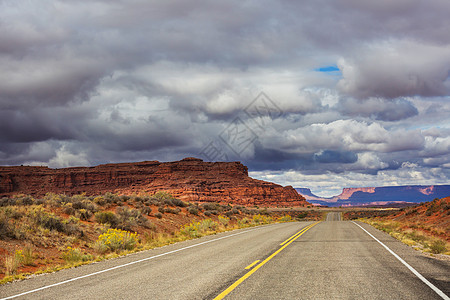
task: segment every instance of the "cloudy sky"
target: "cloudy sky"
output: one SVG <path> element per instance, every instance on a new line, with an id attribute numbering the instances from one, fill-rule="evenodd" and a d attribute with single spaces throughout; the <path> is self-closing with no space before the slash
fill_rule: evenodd
<path id="1" fill-rule="evenodd" d="M 328 1 L 183 1 L 106 0 L 90 1 L 54 0 L 50 1 L 0 0 L 0 165 L 47 165 L 51 167 L 84 166 L 104 163 L 150 160 L 171 161 L 193 156 L 209 160 L 240 160 L 249 167 L 251 176 L 285 185 L 310 188 L 316 193 L 324 196 L 337 194 L 345 187 L 450 183 L 450 3 L 446 0 L 384 0 L 372 1 L 350 0 Z"/>

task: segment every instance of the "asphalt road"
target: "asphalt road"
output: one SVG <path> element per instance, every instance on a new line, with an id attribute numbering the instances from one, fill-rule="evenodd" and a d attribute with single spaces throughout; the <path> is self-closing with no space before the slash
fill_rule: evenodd
<path id="1" fill-rule="evenodd" d="M 339 213 L 332 213 L 325 221 L 312 226 L 313 222 L 298 222 L 270 225 L 224 233 L 140 253 L 117 259 L 36 277 L 23 281 L 0 286 L 0 298 L 23 294 L 16 299 L 213 299 L 218 296 L 227 299 L 443 299 L 379 243 L 355 223 L 346 221 L 336 221 L 341 218 Z M 365 224 L 357 223 L 394 252 L 439 290 L 450 295 L 450 263 L 428 258 L 395 240 L 389 236 Z"/>

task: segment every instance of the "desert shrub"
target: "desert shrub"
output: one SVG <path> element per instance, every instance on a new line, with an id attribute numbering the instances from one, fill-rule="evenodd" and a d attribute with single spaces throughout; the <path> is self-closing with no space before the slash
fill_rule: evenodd
<path id="1" fill-rule="evenodd" d="M 152 202 L 155 204 L 160 203 L 168 205 L 173 206 L 172 200 L 175 199 L 171 194 L 163 191 L 158 191 L 160 192 L 157 192 L 149 198 L 154 201 Z"/>
<path id="2" fill-rule="evenodd" d="M 272 220 L 273 219 L 269 216 L 261 215 L 262 214 L 258 214 L 253 216 L 252 221 L 255 225 L 265 224 L 269 224 Z"/>
<path id="3" fill-rule="evenodd" d="M 147 226 L 148 224 L 148 220 L 143 216 L 139 210 L 134 209 L 130 209 L 126 207 L 119 207 L 116 209 L 116 213 L 118 217 L 118 225 L 115 227 L 117 228 L 125 230 L 131 230 L 133 226 L 141 225 L 142 226 Z"/>
<path id="4" fill-rule="evenodd" d="M 159 213 L 156 213 L 153 215 L 159 219 L 161 219 L 163 217 L 162 213 L 158 212 Z"/>
<path id="5" fill-rule="evenodd" d="M 228 211 L 224 213 L 225 216 L 229 218 L 231 218 L 233 215 L 232 211 Z"/>
<path id="6" fill-rule="evenodd" d="M 172 200 L 173 205 L 180 207 L 187 207 L 188 205 L 189 204 L 179 199 L 175 198 L 173 199 Z"/>
<path id="7" fill-rule="evenodd" d="M 14 230 L 13 226 L 9 223 L 9 218 L 2 212 L 4 211 L 0 211 L 0 239 L 9 238 L 15 238 Z"/>
<path id="8" fill-rule="evenodd" d="M 87 254 L 83 253 L 80 249 L 76 248 L 68 247 L 67 248 L 61 256 L 66 262 L 67 263 L 76 263 L 82 261 L 82 262 L 89 261 L 93 259 L 92 255 Z"/>
<path id="9" fill-rule="evenodd" d="M 15 219 L 17 220 L 22 218 L 25 214 L 24 210 L 20 208 L 12 206 L 9 206 L 2 209 L 4 215 L 8 217 L 8 218 Z"/>
<path id="10" fill-rule="evenodd" d="M 218 210 L 220 207 L 220 205 L 216 203 L 212 202 L 210 202 L 202 204 L 202 208 L 206 210 L 212 211 L 214 210 Z"/>
<path id="11" fill-rule="evenodd" d="M 228 217 L 219 215 L 218 218 L 219 223 L 223 226 L 226 227 L 228 226 L 230 219 Z"/>
<path id="12" fill-rule="evenodd" d="M 301 220 L 302 219 L 303 219 L 308 216 L 308 212 L 302 212 L 297 214 L 296 218 Z"/>
<path id="13" fill-rule="evenodd" d="M 238 209 L 234 208 L 232 208 L 230 212 L 231 214 L 235 215 L 240 213 L 240 211 Z"/>
<path id="14" fill-rule="evenodd" d="M 76 211 L 75 216 L 82 220 L 86 221 L 88 220 L 92 217 L 93 213 L 89 210 L 84 209 L 80 209 Z"/>
<path id="15" fill-rule="evenodd" d="M 106 202 L 106 204 L 121 204 L 122 202 L 121 198 L 118 195 L 108 192 L 102 196 Z"/>
<path id="16" fill-rule="evenodd" d="M 133 233 L 119 229 L 108 229 L 107 231 L 99 236 L 96 242 L 95 247 L 99 253 L 103 253 L 111 251 L 131 250 L 135 248 L 138 242 L 138 235 L 135 233 Z"/>
<path id="17" fill-rule="evenodd" d="M 204 234 L 212 231 L 216 231 L 218 228 L 218 224 L 212 220 L 210 219 L 206 219 L 200 222 L 193 222 L 182 227 L 180 231 L 183 235 L 190 236 L 188 237 L 195 238 L 200 237 Z"/>
<path id="18" fill-rule="evenodd" d="M 16 274 L 18 269 L 20 266 L 22 259 L 22 253 L 18 249 L 13 255 L 9 255 L 5 257 L 5 260 L 4 265 L 6 270 L 5 275 L 8 276 Z"/>
<path id="19" fill-rule="evenodd" d="M 145 206 L 141 208 L 141 210 L 142 214 L 146 215 L 150 215 L 152 211 L 152 208 L 147 206 Z"/>
<path id="20" fill-rule="evenodd" d="M 279 220 L 277 221 L 282 222 L 288 222 L 292 221 L 292 219 L 290 215 L 286 215 L 277 219 Z"/>
<path id="21" fill-rule="evenodd" d="M 165 212 L 175 214 L 179 214 L 181 211 L 181 209 L 177 207 L 178 208 L 173 209 L 171 208 L 167 208 L 166 207 Z"/>
<path id="22" fill-rule="evenodd" d="M 69 215 L 74 215 L 76 211 L 73 207 L 72 204 L 73 203 L 65 203 L 62 210 L 64 214 L 65 213 Z"/>
<path id="23" fill-rule="evenodd" d="M 209 217 L 210 216 L 212 215 L 212 212 L 208 210 L 204 212 L 204 215 Z"/>
<path id="24" fill-rule="evenodd" d="M 166 211 L 164 207 L 158 207 L 158 211 L 159 213 L 164 214 Z"/>
<path id="25" fill-rule="evenodd" d="M 265 208 L 259 212 L 261 213 L 259 214 L 267 216 L 270 215 L 267 209 Z"/>
<path id="26" fill-rule="evenodd" d="M 106 205 L 108 201 L 102 196 L 98 196 L 93 199 L 93 201 L 94 203 L 100 206 L 102 206 Z"/>
<path id="27" fill-rule="evenodd" d="M 238 220 L 238 226 L 241 227 L 245 227 L 249 225 L 251 221 L 246 217 L 245 217 L 240 220 Z"/>
<path id="28" fill-rule="evenodd" d="M 33 205 L 34 203 L 34 198 L 30 196 L 26 195 L 21 195 L 23 196 L 19 196 L 15 199 L 16 201 L 16 205 Z"/>
<path id="29" fill-rule="evenodd" d="M 99 212 L 95 213 L 95 219 L 98 223 L 103 224 L 108 224 L 112 227 L 116 227 L 119 222 L 118 218 L 117 217 L 113 212 L 107 211 L 102 211 L 104 212 Z"/>
<path id="30" fill-rule="evenodd" d="M 53 213 L 48 213 L 40 209 L 35 209 L 31 214 L 32 218 L 36 224 L 44 228 L 51 230 L 55 230 L 59 232 L 64 233 L 68 235 L 72 235 L 80 232 L 78 225 L 77 219 L 72 217 L 66 220 L 54 215 Z"/>
<path id="31" fill-rule="evenodd" d="M 175 206 L 172 201 L 172 199 L 164 199 L 162 203 L 165 205 L 170 206 Z"/>
<path id="32" fill-rule="evenodd" d="M 33 250 L 31 246 L 30 245 L 26 245 L 22 252 L 22 263 L 27 266 L 35 266 L 34 261 L 33 254 Z"/>
<path id="33" fill-rule="evenodd" d="M 437 254 L 446 252 L 447 250 L 446 246 L 446 242 L 442 240 L 435 240 L 429 247 L 432 253 Z"/>
<path id="34" fill-rule="evenodd" d="M 82 209 L 92 212 L 96 212 L 97 210 L 97 206 L 91 201 L 86 199 L 82 200 L 81 201 L 75 198 L 75 199 L 72 203 L 72 207 L 77 210 L 81 210 Z"/>
<path id="35" fill-rule="evenodd" d="M 422 234 L 416 231 L 411 231 L 413 232 L 408 232 L 405 234 L 406 238 L 410 239 L 416 242 L 422 243 L 426 241 L 427 238 Z"/>
<path id="36" fill-rule="evenodd" d="M 124 195 L 122 195 L 119 197 L 121 201 L 126 202 L 129 200 L 130 200 L 130 196 Z M 140 197 L 136 197 L 132 200 L 137 201 L 141 201 Z"/>
<path id="37" fill-rule="evenodd" d="M 59 207 L 63 205 L 65 203 L 71 202 L 71 198 L 65 195 L 56 194 L 52 193 L 47 193 L 44 197 L 43 199 L 45 203 L 50 205 L 51 206 L 55 207 Z"/>
<path id="38" fill-rule="evenodd" d="M 8 206 L 13 205 L 12 203 L 14 202 L 15 204 L 15 200 L 12 199 L 7 197 L 4 197 L 0 199 L 0 207 Z"/>
<path id="39" fill-rule="evenodd" d="M 135 202 L 137 203 L 134 203 L 135 208 L 139 210 L 143 210 L 142 209 L 144 206 L 144 204 L 140 202 Z"/>
<path id="40" fill-rule="evenodd" d="M 201 222 L 200 223 L 200 230 L 203 232 L 209 231 L 213 231 L 217 230 L 218 226 L 218 224 L 211 219 L 206 219 Z"/>
<path id="41" fill-rule="evenodd" d="M 183 226 L 180 230 L 181 234 L 185 235 L 191 238 L 196 238 L 201 236 L 201 234 L 199 231 L 199 222 L 194 222 Z"/>
<path id="42" fill-rule="evenodd" d="M 187 209 L 187 210 L 190 214 L 197 215 L 198 215 L 199 211 L 197 207 L 193 206 L 189 206 Z"/>

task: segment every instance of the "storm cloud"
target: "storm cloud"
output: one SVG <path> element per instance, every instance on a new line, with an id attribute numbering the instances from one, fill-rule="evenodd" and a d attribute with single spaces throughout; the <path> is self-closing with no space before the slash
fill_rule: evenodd
<path id="1" fill-rule="evenodd" d="M 308 187 L 318 194 L 331 195 L 346 186 L 449 183 L 450 173 L 450 38 L 448 34 L 450 6 L 446 1 L 361 1 L 351 0 L 329 1 L 169 1 L 159 2 L 114 0 L 89 2 L 44 0 L 37 2 L 0 0 L 0 165 L 30 164 L 59 167 L 142 160 L 177 160 L 191 155 L 208 160 L 242 160 L 255 177 L 300 187 Z M 235 129 L 244 130 L 246 135 L 239 138 L 230 134 Z"/>

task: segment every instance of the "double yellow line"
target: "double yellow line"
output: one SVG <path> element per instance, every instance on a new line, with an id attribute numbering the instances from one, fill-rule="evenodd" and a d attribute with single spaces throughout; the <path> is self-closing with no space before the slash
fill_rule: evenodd
<path id="1" fill-rule="evenodd" d="M 316 222 L 304 228 L 280 244 L 283 247 L 281 247 L 263 261 L 240 278 L 225 290 L 216 297 L 213 299 L 216 300 L 222 299 L 226 296 L 238 286 L 245 280 L 249 277 L 265 264 L 269 261 L 294 241 L 302 235 L 308 230 L 320 222 Z M 256 261 L 254 264 L 257 263 Z"/>
<path id="2" fill-rule="evenodd" d="M 315 222 L 317 223 L 314 223 L 304 228 L 280 244 L 280 246 L 282 246 L 292 240 L 297 238 L 312 227 L 318 223 L 320 222 Z"/>

